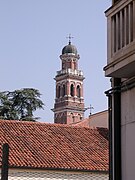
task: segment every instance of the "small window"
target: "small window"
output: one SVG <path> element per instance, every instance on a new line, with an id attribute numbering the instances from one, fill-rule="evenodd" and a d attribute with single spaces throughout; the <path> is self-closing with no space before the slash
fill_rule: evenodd
<path id="1" fill-rule="evenodd" d="M 75 116 L 72 116 L 73 122 L 74 124 L 75 120 Z"/>
<path id="2" fill-rule="evenodd" d="M 77 85 L 77 97 L 81 98 L 80 97 L 80 87 L 81 86 Z"/>
<path id="3" fill-rule="evenodd" d="M 74 117 L 73 113 L 71 113 L 72 122 L 74 123 L 75 121 L 75 115 Z"/>
<path id="4" fill-rule="evenodd" d="M 57 93 L 58 97 L 57 95 L 58 99 L 60 96 L 60 89 L 61 89 L 59 85 L 58 87 L 58 95 Z"/>
<path id="5" fill-rule="evenodd" d="M 82 118 L 82 117 L 79 113 L 78 115 L 78 118 L 81 122 Z"/>
<path id="6" fill-rule="evenodd" d="M 62 90 L 62 96 L 64 97 L 66 93 L 66 88 L 64 83 Z"/>
<path id="7" fill-rule="evenodd" d="M 70 89 L 70 94 L 73 98 L 74 94 L 74 86 L 75 85 L 71 84 Z"/>

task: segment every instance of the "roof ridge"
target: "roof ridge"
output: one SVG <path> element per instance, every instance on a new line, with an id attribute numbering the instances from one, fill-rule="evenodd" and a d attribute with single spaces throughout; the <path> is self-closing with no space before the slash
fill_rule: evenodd
<path id="1" fill-rule="evenodd" d="M 34 124 L 45 125 L 54 126 L 66 128 L 64 127 L 68 128 L 66 127 L 77 129 L 84 129 L 82 128 L 87 129 L 97 129 L 97 127 L 92 126 L 94 127 L 90 126 L 92 127 L 84 127 L 78 126 L 74 126 L 67 124 L 59 124 L 55 123 L 41 122 L 37 122 L 27 121 L 13 120 L 4 120 L 0 119 L 0 124 L 1 122 L 4 123 L 13 123 L 14 125 L 14 123 L 29 124 Z"/>

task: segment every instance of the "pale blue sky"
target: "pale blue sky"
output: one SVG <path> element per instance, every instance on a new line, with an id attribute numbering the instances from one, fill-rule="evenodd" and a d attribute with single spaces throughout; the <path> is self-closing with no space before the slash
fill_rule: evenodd
<path id="1" fill-rule="evenodd" d="M 85 76 L 84 85 L 84 89 L 85 107 L 87 107 L 91 104 L 94 108 L 93 113 L 95 113 L 107 109 L 107 99 L 103 92 L 110 87 L 109 78 L 104 77 L 103 67 L 106 65 L 106 19 L 104 12 L 111 4 L 111 0 L 67 0 L 69 1 L 61 0 L 0 0 L 0 61 L 1 65 L 0 72 L 0 91 L 20 89 L 25 87 L 38 89 L 42 94 L 41 98 L 45 104 L 45 109 L 37 112 L 36 115 L 41 117 L 40 121 L 53 123 L 53 113 L 50 109 L 54 107 L 55 89 L 55 82 L 53 78 L 55 77 L 56 73 L 61 67 L 59 56 L 63 47 L 68 43 L 67 37 L 70 32 L 74 36 L 72 42 L 77 48 L 80 56 L 79 65 L 79 69 L 83 71 Z M 87 117 L 89 113 L 87 110 L 85 117 Z"/>

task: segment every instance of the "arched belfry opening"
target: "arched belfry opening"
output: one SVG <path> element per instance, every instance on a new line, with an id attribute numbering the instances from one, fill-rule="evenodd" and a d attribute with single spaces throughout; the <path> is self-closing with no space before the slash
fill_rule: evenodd
<path id="1" fill-rule="evenodd" d="M 70 89 L 70 94 L 73 98 L 74 94 L 74 86 L 75 85 L 71 84 Z"/>
<path id="2" fill-rule="evenodd" d="M 77 85 L 77 90 L 76 88 L 77 93 L 77 97 L 81 98 L 79 97 L 81 97 L 81 92 L 80 85 Z"/>
<path id="3" fill-rule="evenodd" d="M 75 123 L 83 119 L 84 117 L 84 103 L 83 92 L 82 94 L 84 76 L 82 71 L 78 69 L 78 62 L 80 58 L 76 46 L 74 46 L 71 42 L 71 36 L 69 36 L 69 41 L 67 45 L 62 48 L 62 52 L 60 56 L 61 62 L 61 68 L 57 73 L 54 79 L 55 79 L 56 83 L 56 96 L 53 110 L 54 114 L 54 123 L 69 124 Z"/>
<path id="4" fill-rule="evenodd" d="M 64 97 L 66 94 L 66 88 L 65 84 L 63 84 L 62 89 L 62 96 Z"/>

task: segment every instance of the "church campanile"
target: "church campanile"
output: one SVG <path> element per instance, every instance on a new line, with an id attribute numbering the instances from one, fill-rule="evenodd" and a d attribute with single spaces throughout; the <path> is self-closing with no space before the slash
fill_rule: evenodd
<path id="1" fill-rule="evenodd" d="M 78 53 L 77 52 L 77 48 L 73 45 L 71 43 L 71 38 L 69 35 L 69 44 L 65 46 L 62 50 L 62 54 L 60 55 L 61 63 L 61 70 L 56 72 L 57 73 L 54 79 L 55 79 L 56 83 L 56 95 L 54 107 L 53 111 L 54 113 L 54 123 L 67 124 L 75 123 L 76 122 L 81 121 L 84 117 L 84 106 L 83 87 L 83 82 L 84 78 L 82 70 L 78 70 L 78 61 L 80 58 Z"/>

